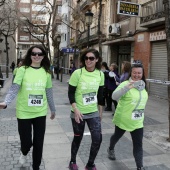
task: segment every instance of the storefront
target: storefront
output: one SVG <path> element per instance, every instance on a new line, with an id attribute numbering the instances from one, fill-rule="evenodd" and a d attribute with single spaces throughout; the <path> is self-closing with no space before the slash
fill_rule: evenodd
<path id="1" fill-rule="evenodd" d="M 150 33 L 151 51 L 151 56 L 150 75 L 150 79 L 152 79 L 166 81 L 168 80 L 168 71 L 167 54 L 166 39 L 166 35 L 164 31 L 160 31 L 156 32 Z M 166 85 L 164 85 L 156 83 L 149 83 L 149 94 L 152 95 L 159 97 L 159 98 L 168 99 L 168 89 Z"/>

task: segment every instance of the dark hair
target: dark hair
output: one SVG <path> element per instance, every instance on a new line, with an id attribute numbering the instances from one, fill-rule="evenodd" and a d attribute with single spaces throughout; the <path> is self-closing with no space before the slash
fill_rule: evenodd
<path id="1" fill-rule="evenodd" d="M 103 66 L 107 69 L 105 70 L 109 70 L 109 68 L 106 62 L 102 62 L 101 66 Z"/>
<path id="2" fill-rule="evenodd" d="M 123 74 L 124 72 L 128 72 L 128 74 L 131 68 L 131 63 L 127 61 L 123 61 L 122 63 L 124 66 L 122 70 Z"/>
<path id="3" fill-rule="evenodd" d="M 47 53 L 43 46 L 41 45 L 34 45 L 32 46 L 28 49 L 28 50 L 26 54 L 22 65 L 25 66 L 26 66 L 26 68 L 30 66 L 32 62 L 31 57 L 31 53 L 34 48 L 37 48 L 41 50 L 43 54 L 44 57 L 43 60 L 42 60 L 40 65 L 44 68 L 46 72 L 51 73 L 50 70 L 50 61 L 47 55 Z"/>
<path id="4" fill-rule="evenodd" d="M 142 79 L 145 83 L 145 88 L 147 91 L 146 83 L 147 85 L 146 81 L 145 74 L 142 62 L 133 62 L 131 66 L 131 69 L 130 70 L 128 80 L 131 76 L 131 73 L 133 68 L 142 68 L 143 72 Z M 139 61 L 138 59 L 137 61 Z M 136 60 L 135 59 L 135 61 L 136 61 Z"/>
<path id="5" fill-rule="evenodd" d="M 98 63 L 97 61 L 95 67 L 96 68 L 100 70 L 101 69 L 101 65 L 102 59 L 99 54 L 99 52 L 95 49 L 89 49 L 87 50 L 82 54 L 80 58 L 80 62 L 82 63 L 82 67 L 86 66 L 85 65 L 85 59 L 84 59 L 87 53 L 93 53 L 96 59 L 98 59 Z"/>

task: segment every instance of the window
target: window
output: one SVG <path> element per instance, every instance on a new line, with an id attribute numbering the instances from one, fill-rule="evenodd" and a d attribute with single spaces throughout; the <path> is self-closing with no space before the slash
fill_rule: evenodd
<path id="1" fill-rule="evenodd" d="M 20 0 L 21 3 L 30 3 L 30 0 Z"/>
<path id="2" fill-rule="evenodd" d="M 30 45 L 24 45 L 26 44 L 22 45 L 21 49 L 26 50 L 28 50 L 30 47 Z"/>
<path id="3" fill-rule="evenodd" d="M 34 0 L 34 2 L 44 2 L 44 0 Z"/>
<path id="4" fill-rule="evenodd" d="M 62 13 L 62 9 L 61 6 L 58 6 L 58 14 L 61 14 Z"/>
<path id="5" fill-rule="evenodd" d="M 29 41 L 29 36 L 20 36 L 20 40 L 27 41 Z"/>
<path id="6" fill-rule="evenodd" d="M 46 10 L 46 6 L 42 5 L 34 5 L 33 3 L 32 7 L 32 11 L 36 11 L 41 12 L 39 11 L 45 12 Z"/>
<path id="7" fill-rule="evenodd" d="M 30 8 L 20 8 L 20 12 L 22 12 L 29 13 L 30 12 Z"/>
<path id="8" fill-rule="evenodd" d="M 28 32 L 29 27 L 28 29 L 27 26 L 22 26 L 21 25 L 20 30 L 24 32 Z"/>
<path id="9" fill-rule="evenodd" d="M 43 40 L 44 36 L 45 35 L 35 35 L 30 38 L 35 39 L 36 39 L 39 38 L 37 39 Z M 37 38 L 35 38 L 36 36 Z M 34 38 L 34 36 L 35 36 L 35 37 Z"/>

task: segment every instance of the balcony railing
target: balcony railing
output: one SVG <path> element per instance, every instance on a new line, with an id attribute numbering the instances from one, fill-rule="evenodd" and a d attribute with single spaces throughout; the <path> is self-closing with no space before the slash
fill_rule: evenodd
<path id="1" fill-rule="evenodd" d="M 92 2 L 92 0 L 84 0 L 80 1 L 80 5 L 79 3 L 80 7 L 80 10 L 83 10 L 90 6 Z"/>
<path id="2" fill-rule="evenodd" d="M 141 23 L 139 24 L 145 24 L 143 23 L 149 22 L 155 20 L 159 20 L 160 18 L 164 18 L 165 14 L 164 13 L 164 6 L 162 0 L 151 0 L 148 2 L 143 4 L 141 8 Z"/>

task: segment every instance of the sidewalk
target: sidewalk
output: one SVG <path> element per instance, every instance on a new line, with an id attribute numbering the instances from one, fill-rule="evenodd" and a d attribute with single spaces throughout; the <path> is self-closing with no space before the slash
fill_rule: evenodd
<path id="1" fill-rule="evenodd" d="M 63 83 L 53 78 L 53 90 L 55 103 L 57 111 L 55 120 L 50 120 L 50 115 L 47 116 L 47 126 L 44 144 L 43 161 L 42 160 L 41 170 L 68 170 L 68 164 L 70 160 L 70 150 L 73 133 L 71 123 L 69 116 L 70 112 L 70 106 L 67 95 L 67 90 L 68 86 L 67 81 L 70 77 L 67 75 L 63 75 Z M 144 164 L 148 170 L 170 170 L 170 163 L 169 159 L 170 155 L 170 143 L 166 141 L 168 134 L 168 102 L 150 97 L 146 109 L 145 117 L 144 148 Z M 31 169 L 31 152 L 29 155 L 26 163 L 23 168 L 18 164 L 19 150 L 20 147 L 17 129 L 17 123 L 15 115 L 15 101 L 8 108 L 7 110 L 0 110 L 0 170 L 5 170 L 9 169 L 13 170 L 26 169 Z M 131 138 L 128 132 L 123 136 L 116 146 L 115 151 L 117 159 L 116 161 L 110 161 L 107 157 L 107 149 L 110 137 L 114 131 L 114 126 L 111 121 L 112 117 L 112 112 L 103 112 L 102 129 L 103 139 L 100 150 L 95 162 L 98 170 L 136 170 L 133 155 Z M 77 157 L 77 162 L 80 170 L 84 170 L 84 166 L 88 159 L 91 139 L 89 134 L 88 128 L 86 128 L 82 142 Z M 0 100 L 2 101 L 10 83 L 10 78 L 5 83 L 5 88 L 0 90 Z"/>

